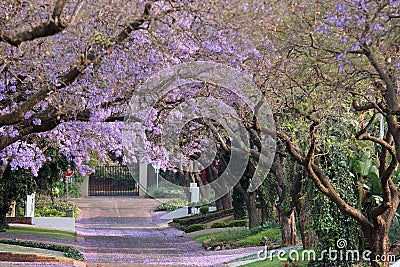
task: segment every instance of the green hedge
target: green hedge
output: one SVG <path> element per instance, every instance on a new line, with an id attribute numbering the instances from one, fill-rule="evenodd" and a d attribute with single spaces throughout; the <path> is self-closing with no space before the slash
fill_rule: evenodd
<path id="1" fill-rule="evenodd" d="M 232 220 L 232 221 L 227 223 L 225 222 L 216 222 L 211 225 L 211 228 L 217 228 L 234 227 L 243 227 L 248 226 L 248 220 Z"/>
<path id="2" fill-rule="evenodd" d="M 206 222 L 212 220 L 223 217 L 228 215 L 232 215 L 234 210 L 230 209 L 228 210 L 224 210 L 220 211 L 210 212 L 206 214 L 197 214 L 195 215 L 178 218 L 173 219 L 172 225 L 177 228 L 183 230 L 185 226 L 196 224 L 201 224 Z"/>
<path id="3" fill-rule="evenodd" d="M 203 224 L 195 224 L 187 226 L 183 229 L 185 233 L 189 233 L 197 231 L 206 229 L 206 226 Z"/>
<path id="4" fill-rule="evenodd" d="M 66 257 L 78 260 L 84 260 L 84 255 L 75 248 L 70 246 L 65 246 L 53 244 L 40 243 L 31 241 L 26 241 L 14 239 L 2 239 L 4 240 L 0 240 L 0 243 L 22 246 L 27 247 L 38 248 L 63 252 Z"/>
<path id="5" fill-rule="evenodd" d="M 247 219 L 243 219 L 241 220 L 232 220 L 232 221 L 228 223 L 228 227 L 243 227 L 248 226 L 248 221 Z"/>

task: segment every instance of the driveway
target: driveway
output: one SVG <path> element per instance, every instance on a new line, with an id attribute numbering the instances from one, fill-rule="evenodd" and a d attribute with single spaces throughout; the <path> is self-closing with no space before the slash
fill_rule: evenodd
<path id="1" fill-rule="evenodd" d="M 82 211 L 79 216 L 76 223 L 76 229 L 78 236 L 78 245 L 81 249 L 89 266 L 106 266 L 226 266 L 224 262 L 257 252 L 257 248 L 249 248 L 219 251 L 205 251 L 201 245 L 194 242 L 189 238 L 182 236 L 182 232 L 167 226 L 166 222 L 159 219 L 162 214 L 153 212 L 154 207 L 160 204 L 157 200 L 134 197 L 87 197 L 73 200 Z"/>

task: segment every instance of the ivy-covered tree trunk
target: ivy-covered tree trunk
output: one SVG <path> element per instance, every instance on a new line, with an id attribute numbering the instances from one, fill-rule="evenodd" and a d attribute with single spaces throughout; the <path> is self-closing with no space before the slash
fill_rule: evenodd
<path id="1" fill-rule="evenodd" d="M 258 226 L 257 210 L 256 203 L 257 191 L 249 192 L 247 192 L 243 187 L 241 182 L 246 183 L 246 180 L 239 182 L 235 187 L 235 188 L 241 195 L 245 201 L 247 210 L 247 213 L 249 221 L 249 228 L 252 228 Z"/>
<path id="2" fill-rule="evenodd" d="M 303 193 L 305 187 L 303 181 L 303 175 L 299 171 L 295 178 L 294 184 L 291 191 L 292 199 L 294 205 L 297 213 L 299 226 L 299 231 L 301 236 L 302 244 L 304 249 L 313 248 L 317 246 L 318 242 L 318 238 L 316 233 L 313 228 L 312 209 L 311 205 L 307 204 L 309 197 Z"/>
<path id="3" fill-rule="evenodd" d="M 299 225 L 299 229 L 302 241 L 302 244 L 304 249 L 313 248 L 317 246 L 318 242 L 318 238 L 313 228 L 313 221 L 312 216 L 311 207 L 306 205 L 306 202 L 304 198 L 300 199 L 295 199 L 294 202 L 298 216 Z"/>
<path id="4" fill-rule="evenodd" d="M 247 217 L 247 211 L 245 199 L 235 186 L 233 193 L 232 200 L 233 209 L 234 213 L 234 218 L 237 220 L 246 219 Z"/>

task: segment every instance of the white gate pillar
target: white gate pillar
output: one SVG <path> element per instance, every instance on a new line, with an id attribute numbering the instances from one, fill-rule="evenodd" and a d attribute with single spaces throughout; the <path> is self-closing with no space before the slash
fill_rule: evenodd
<path id="1" fill-rule="evenodd" d="M 148 187 L 147 167 L 147 163 L 141 163 L 143 162 L 139 163 L 139 196 L 143 197 L 146 195 L 147 185 Z"/>

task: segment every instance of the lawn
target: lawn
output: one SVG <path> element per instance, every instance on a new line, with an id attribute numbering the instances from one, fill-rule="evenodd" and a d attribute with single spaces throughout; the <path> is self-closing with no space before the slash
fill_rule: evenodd
<path id="1" fill-rule="evenodd" d="M 74 242 L 76 236 L 75 232 L 62 230 L 43 228 L 30 227 L 22 226 L 24 227 L 18 226 L 10 226 L 10 229 L 7 229 L 6 234 L 9 234 L 16 235 L 16 239 L 18 235 L 25 236 L 39 237 L 55 239 L 56 240 L 61 240 L 70 242 Z M 0 233 L 0 237 L 1 239 L 1 235 Z"/>
<path id="2" fill-rule="evenodd" d="M 258 227 L 252 229 L 242 228 L 225 231 L 218 232 L 205 234 L 196 236 L 193 238 L 196 242 L 206 244 L 207 247 L 223 246 L 227 248 L 247 247 L 252 246 L 257 246 L 265 244 L 266 239 L 268 245 L 280 243 L 281 241 L 281 234 L 280 229 L 276 228 L 264 229 L 266 228 Z"/>

